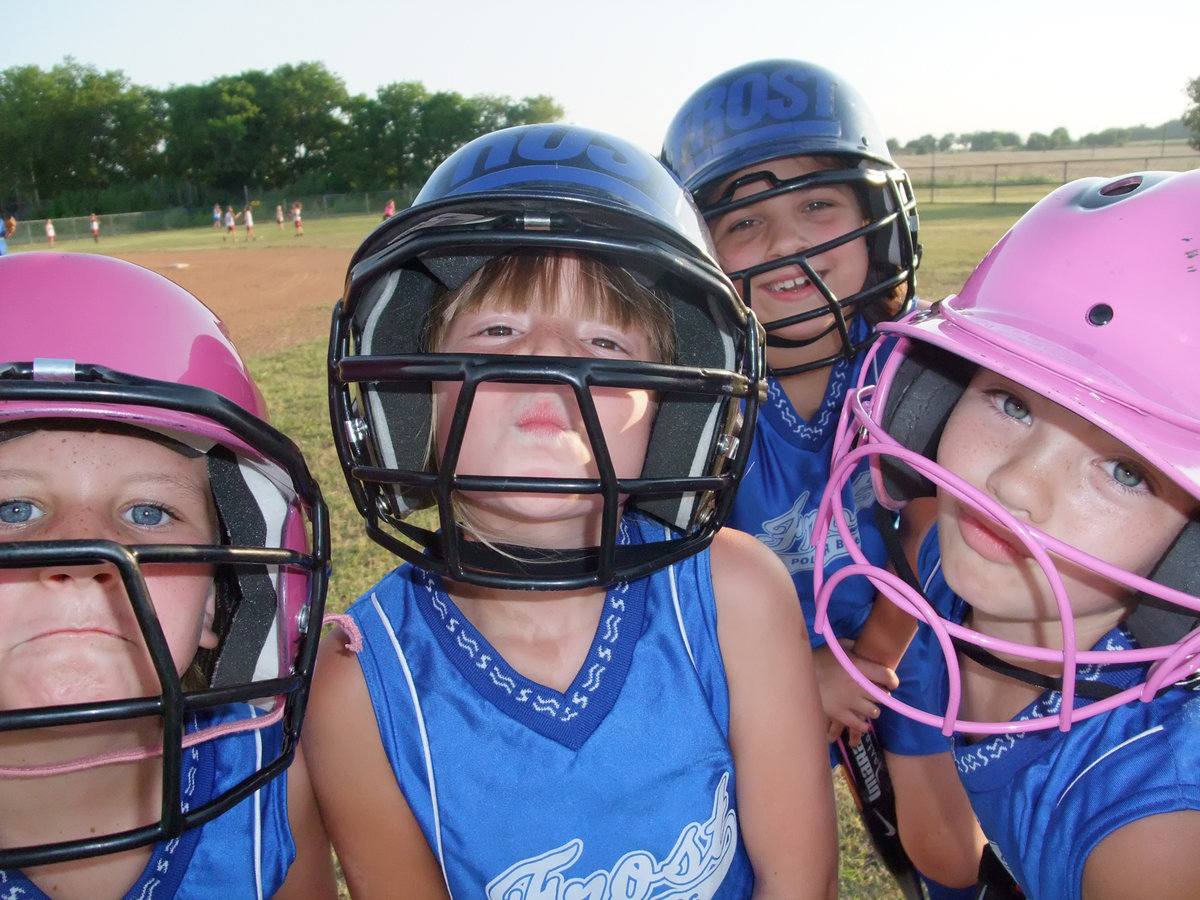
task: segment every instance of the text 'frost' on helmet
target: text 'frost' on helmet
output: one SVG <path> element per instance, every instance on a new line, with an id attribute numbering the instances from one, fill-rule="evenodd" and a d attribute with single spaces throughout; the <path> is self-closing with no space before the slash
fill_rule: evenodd
<path id="1" fill-rule="evenodd" d="M 749 301 L 751 279 L 777 268 L 798 266 L 824 297 L 829 306 L 765 324 L 770 346 L 801 346 L 776 333 L 806 319 L 830 315 L 839 320 L 855 312 L 866 313 L 871 322 L 890 318 L 916 296 L 916 271 L 920 264 L 919 222 L 914 191 L 907 173 L 892 161 L 886 140 L 863 96 L 842 77 L 823 67 L 799 60 L 775 59 L 750 62 L 714 77 L 685 100 L 668 127 L 660 157 L 692 193 L 710 226 L 755 204 L 822 185 L 843 184 L 855 191 L 865 222 L 853 233 L 729 274 Z M 866 238 L 871 270 L 863 287 L 845 296 L 834 296 L 808 261 L 855 237 Z M 788 157 L 817 157 L 823 170 L 781 182 L 767 171 L 760 190 L 734 192 L 736 185 L 749 180 L 756 167 Z M 779 376 L 825 367 L 859 352 L 867 343 L 852 341 L 844 325 L 839 326 L 843 340 L 842 353 L 774 371 Z"/>

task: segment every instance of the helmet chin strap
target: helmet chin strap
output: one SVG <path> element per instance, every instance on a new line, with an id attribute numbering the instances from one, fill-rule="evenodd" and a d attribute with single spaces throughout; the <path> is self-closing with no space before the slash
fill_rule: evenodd
<path id="1" fill-rule="evenodd" d="M 1028 684 L 1044 691 L 1063 692 L 1063 680 L 1059 677 L 1046 675 L 1012 663 L 997 656 L 990 651 L 957 637 L 952 637 L 951 641 L 958 652 L 997 674 Z M 1121 689 L 1109 683 L 1097 681 L 1077 681 L 1075 687 L 1076 696 L 1091 700 L 1102 700 L 1120 693 Z"/>
<path id="2" fill-rule="evenodd" d="M 1012 663 L 981 647 L 952 635 L 951 641 L 957 651 L 978 664 L 996 673 L 1046 691 L 1063 692 L 1063 680 L 1059 677 L 1049 676 Z M 908 560 L 895 529 L 892 512 L 877 504 L 875 508 L 876 524 L 896 573 L 914 591 L 931 604 Z M 1120 693 L 1121 689 L 1108 683 L 1096 681 L 1077 681 L 1075 687 L 1076 696 L 1091 700 L 1102 700 Z"/>

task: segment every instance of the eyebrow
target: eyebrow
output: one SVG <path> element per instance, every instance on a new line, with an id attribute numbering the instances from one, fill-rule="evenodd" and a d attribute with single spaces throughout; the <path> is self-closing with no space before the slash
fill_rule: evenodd
<path id="1" fill-rule="evenodd" d="M 177 491 L 207 501 L 211 496 L 211 489 L 206 477 L 191 477 L 152 472 L 138 474 L 120 483 L 124 488 L 160 487 Z M 0 479 L 10 479 L 16 481 L 36 481 L 48 477 L 48 473 L 39 470 L 17 467 L 0 468 Z"/>

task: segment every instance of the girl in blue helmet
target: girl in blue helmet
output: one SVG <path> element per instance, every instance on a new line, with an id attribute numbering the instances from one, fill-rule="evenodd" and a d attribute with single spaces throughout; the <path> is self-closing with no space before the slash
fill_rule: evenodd
<path id="1" fill-rule="evenodd" d="M 542 125 L 498 131 L 467 144 L 437 168 L 415 203 L 380 226 L 355 255 L 331 336 L 331 390 L 335 437 L 350 486 L 372 536 L 407 562 L 370 589 L 322 647 L 306 736 L 317 794 L 352 892 L 464 897 L 685 896 L 701 898 L 834 897 L 837 886 L 834 804 L 805 629 L 787 573 L 757 541 L 721 527 L 741 473 L 762 384 L 760 329 L 707 252 L 704 228 L 678 185 L 653 157 L 618 139 L 576 127 Z"/>
<path id="2" fill-rule="evenodd" d="M 908 175 L 891 160 L 885 139 L 863 97 L 843 77 L 809 62 L 778 59 L 748 63 L 710 79 L 684 102 L 668 128 L 661 157 L 692 192 L 712 232 L 717 259 L 767 328 L 768 399 L 762 408 L 749 466 L 728 523 L 770 546 L 791 572 L 810 631 L 833 763 L 842 762 L 861 800 L 893 785 L 880 767 L 895 717 L 847 675 L 816 628 L 813 583 L 819 553 L 811 531 L 828 482 L 839 417 L 846 394 L 856 383 L 876 380 L 878 363 L 866 363 L 876 323 L 892 320 L 915 305 L 915 274 L 919 261 L 916 204 Z M 897 627 L 890 606 L 876 607 L 874 587 L 860 580 L 842 584 L 830 600 L 828 614 L 861 670 L 885 690 L 895 688 L 907 668 L 920 665 L 891 639 Z M 877 505 L 865 464 L 839 485 L 841 506 L 851 532 L 867 557 L 881 564 L 887 561 L 885 538 L 895 518 Z M 922 892 L 896 839 L 895 812 L 887 792 L 862 816 L 882 857 L 911 896 Z M 852 561 L 845 545 L 823 547 L 825 572 L 836 571 Z M 894 780 L 897 805 L 928 794 L 927 788 L 902 778 Z M 945 748 L 933 733 L 924 744 L 906 747 L 913 753 L 935 753 Z M 954 845 L 954 834 L 935 841 L 937 847 Z"/>

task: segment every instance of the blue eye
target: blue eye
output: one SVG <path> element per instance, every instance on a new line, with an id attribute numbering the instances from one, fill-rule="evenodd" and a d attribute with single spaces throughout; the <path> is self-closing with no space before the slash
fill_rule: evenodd
<path id="1" fill-rule="evenodd" d="M 1109 462 L 1112 478 L 1122 487 L 1128 489 L 1136 489 L 1142 487 L 1146 480 L 1143 472 L 1136 466 L 1118 461 Z"/>
<path id="2" fill-rule="evenodd" d="M 35 520 L 41 517 L 43 513 L 36 505 L 29 501 L 19 500 L 11 500 L 0 505 L 0 523 L 13 525 L 24 524 Z"/>
<path id="3" fill-rule="evenodd" d="M 170 520 L 170 515 L 161 507 L 148 504 L 140 504 L 132 507 L 126 512 L 125 517 L 134 525 L 146 527 L 152 527 L 162 525 Z"/>
<path id="4" fill-rule="evenodd" d="M 1029 414 L 1029 409 L 1020 399 L 1012 395 L 1004 395 L 1002 403 L 1002 408 L 1005 414 L 1015 419 L 1025 419 Z"/>

